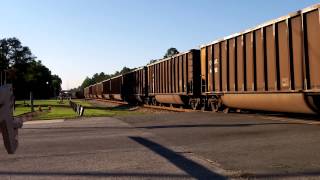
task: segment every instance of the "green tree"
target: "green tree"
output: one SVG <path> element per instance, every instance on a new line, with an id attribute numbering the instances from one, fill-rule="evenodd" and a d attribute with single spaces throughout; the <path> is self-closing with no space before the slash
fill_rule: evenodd
<path id="1" fill-rule="evenodd" d="M 87 76 L 83 82 L 80 87 L 83 88 L 87 87 L 91 85 L 92 85 L 92 79 L 88 77 Z"/>
<path id="2" fill-rule="evenodd" d="M 72 90 L 83 91 L 84 88 L 89 86 L 103 81 L 119 75 L 127 73 L 133 70 L 125 66 L 126 67 L 123 67 L 121 71 L 116 71 L 115 73 L 111 74 L 106 74 L 103 72 L 99 73 L 95 73 L 90 79 L 90 77 L 86 77 L 82 83 L 81 86 L 77 87 Z"/>
<path id="3" fill-rule="evenodd" d="M 56 75 L 52 75 L 50 70 L 46 67 L 34 56 L 29 48 L 25 46 L 22 46 L 21 42 L 16 38 L 6 38 L 0 40 L 0 70 L 7 70 L 8 74 L 7 81 L 8 82 L 13 84 L 14 92 L 17 99 L 24 99 L 28 98 L 31 90 L 33 93 L 35 98 L 48 98 L 54 96 L 57 92 L 61 90 L 61 79 Z"/>
<path id="4" fill-rule="evenodd" d="M 120 74 L 124 74 L 129 72 L 133 70 L 134 69 L 131 69 L 125 66 L 125 68 L 124 66 L 120 72 Z"/>
<path id="5" fill-rule="evenodd" d="M 55 96 L 59 95 L 60 91 L 62 90 L 61 87 L 62 82 L 61 78 L 57 75 L 52 75 L 51 78 L 51 83 L 53 90 L 53 96 Z"/>
<path id="6" fill-rule="evenodd" d="M 157 62 L 159 60 L 153 59 L 151 59 L 148 64 L 151 64 Z"/>
<path id="7" fill-rule="evenodd" d="M 170 47 L 172 48 L 169 48 L 164 56 L 164 58 L 167 58 L 179 53 L 179 52 L 176 48 Z"/>
<path id="8" fill-rule="evenodd" d="M 16 38 L 5 38 L 0 40 L 0 55 L 1 65 L 4 69 L 8 69 L 9 67 L 14 66 L 25 65 L 25 64 L 30 62 L 36 58 L 37 57 L 33 56 L 29 48 L 25 46 L 22 46 L 21 42 Z"/>

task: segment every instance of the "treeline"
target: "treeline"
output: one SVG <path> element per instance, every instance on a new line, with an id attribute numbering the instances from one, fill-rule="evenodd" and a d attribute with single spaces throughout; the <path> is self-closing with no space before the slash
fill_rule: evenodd
<path id="1" fill-rule="evenodd" d="M 95 73 L 91 78 L 87 77 L 86 78 L 83 82 L 80 87 L 83 88 L 85 88 L 86 87 L 108 79 L 119 75 L 125 73 L 132 71 L 134 69 L 131 69 L 127 67 L 123 67 L 121 71 L 117 71 L 113 74 L 106 74 L 103 72 L 99 73 Z"/>
<path id="2" fill-rule="evenodd" d="M 30 92 L 33 92 L 34 98 L 41 99 L 45 99 L 57 96 L 61 90 L 62 79 L 57 75 L 53 75 L 47 67 L 42 64 L 41 60 L 38 60 L 36 56 L 33 55 L 30 49 L 26 46 L 22 46 L 21 42 L 16 38 L 6 38 L 0 40 L 0 72 L 6 71 L 6 79 L 7 83 L 11 83 L 13 85 L 14 93 L 16 99 L 25 99 L 29 98 Z"/>
<path id="3" fill-rule="evenodd" d="M 83 89 L 88 86 L 95 84 L 108 79 L 131 71 L 134 70 L 127 67 L 123 67 L 121 71 L 117 71 L 113 74 L 106 74 L 103 72 L 99 73 L 95 73 L 92 77 L 86 77 L 82 84 L 79 87 L 71 89 L 71 92 L 75 94 L 75 96 L 79 97 L 83 97 Z"/>

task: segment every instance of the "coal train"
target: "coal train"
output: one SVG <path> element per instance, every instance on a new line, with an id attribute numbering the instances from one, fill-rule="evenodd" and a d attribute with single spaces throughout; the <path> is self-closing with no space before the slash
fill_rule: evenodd
<path id="1" fill-rule="evenodd" d="M 85 88 L 84 93 L 86 98 L 94 98 L 117 100 L 135 104 L 144 104 L 177 106 L 196 109 L 210 109 L 215 112 L 222 111 L 227 112 L 231 110 L 255 110 L 300 113 L 318 114 L 320 109 L 320 9 L 320 4 L 318 4 L 268 22 L 242 32 L 223 38 L 195 49 L 166 58 L 132 71 Z"/>

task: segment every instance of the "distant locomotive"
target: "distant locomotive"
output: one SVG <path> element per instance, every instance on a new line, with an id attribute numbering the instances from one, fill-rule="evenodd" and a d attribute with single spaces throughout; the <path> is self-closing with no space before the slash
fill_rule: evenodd
<path id="1" fill-rule="evenodd" d="M 240 33 L 235 34 L 200 47 L 200 50 L 191 50 L 162 60 L 119 76 L 85 88 L 85 98 L 102 98 L 126 101 L 132 103 L 160 105 L 160 104 L 185 107 L 208 109 L 227 112 L 231 109 L 242 109 L 301 113 L 320 113 L 320 14 L 319 5 L 315 5 L 299 11 L 266 23 Z"/>

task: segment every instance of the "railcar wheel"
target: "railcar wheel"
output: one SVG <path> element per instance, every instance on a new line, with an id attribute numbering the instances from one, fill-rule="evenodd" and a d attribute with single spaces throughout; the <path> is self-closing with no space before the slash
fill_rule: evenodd
<path id="1" fill-rule="evenodd" d="M 212 99 L 208 102 L 210 102 L 211 110 L 214 112 L 218 112 L 222 110 L 223 105 L 221 100 L 219 99 Z"/>
<path id="2" fill-rule="evenodd" d="M 199 100 L 201 101 L 201 106 L 200 110 L 203 111 L 203 112 L 207 110 L 208 106 L 207 105 L 207 101 L 204 99 Z"/>
<path id="3" fill-rule="evenodd" d="M 192 109 L 195 110 L 197 110 L 198 106 L 198 103 L 194 101 L 193 100 L 190 104 Z"/>
<path id="4" fill-rule="evenodd" d="M 230 112 L 230 108 L 226 107 L 223 109 L 224 114 L 225 113 L 226 114 Z"/>
<path id="5" fill-rule="evenodd" d="M 220 108 L 218 103 L 216 103 L 212 102 L 211 105 L 211 110 L 214 112 L 219 112 L 219 110 Z"/>
<path id="6" fill-rule="evenodd" d="M 193 110 L 196 110 L 200 107 L 198 106 L 202 103 L 200 103 L 200 99 L 196 99 L 192 98 L 189 100 L 189 104 Z"/>
<path id="7" fill-rule="evenodd" d="M 205 104 L 201 106 L 201 111 L 205 111 L 206 109 L 206 105 Z"/>
<path id="8" fill-rule="evenodd" d="M 156 106 L 157 104 L 157 102 L 155 98 L 153 98 L 152 101 L 152 105 Z"/>
<path id="9" fill-rule="evenodd" d="M 144 99 L 144 104 L 149 105 L 149 99 L 147 98 Z"/>

